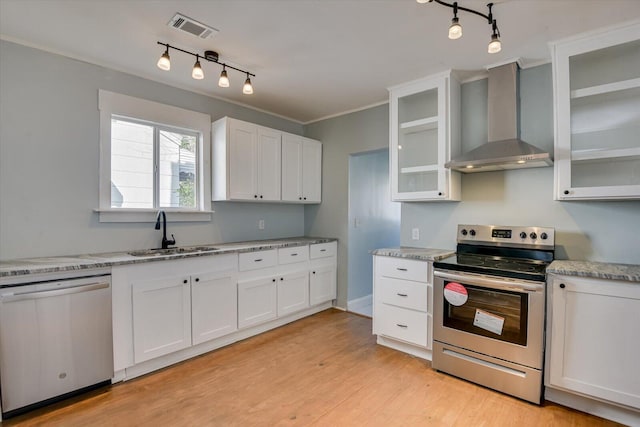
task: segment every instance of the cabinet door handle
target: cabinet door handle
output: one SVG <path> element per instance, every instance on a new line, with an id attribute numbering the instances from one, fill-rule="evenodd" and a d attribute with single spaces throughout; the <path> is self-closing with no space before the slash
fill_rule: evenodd
<path id="1" fill-rule="evenodd" d="M 199 282 L 200 279 L 199 278 L 195 278 L 195 281 L 198 282 Z"/>
<path id="2" fill-rule="evenodd" d="M 272 282 L 276 282 L 276 279 L 274 278 L 273 277 Z"/>
<path id="3" fill-rule="evenodd" d="M 408 268 L 395 268 L 399 271 L 405 271 L 406 273 L 407 269 Z"/>
<path id="4" fill-rule="evenodd" d="M 408 328 L 408 326 L 403 324 L 397 324 L 398 327 L 404 328 Z"/>
<path id="5" fill-rule="evenodd" d="M 307 198 L 305 197 L 303 197 L 303 200 L 307 200 Z"/>
<path id="6" fill-rule="evenodd" d="M 299 254 L 295 253 L 292 253 L 291 256 L 296 256 Z"/>
<path id="7" fill-rule="evenodd" d="M 562 283 L 558 286 L 562 289 L 566 288 L 565 287 L 565 284 L 563 283 Z"/>
<path id="8" fill-rule="evenodd" d="M 186 280 L 185 278 L 183 281 L 184 284 L 187 284 L 188 282 L 187 278 Z"/>
<path id="9" fill-rule="evenodd" d="M 259 262 L 263 261 L 263 259 L 255 259 L 254 262 Z"/>
<path id="10" fill-rule="evenodd" d="M 439 196 L 443 196 L 443 193 L 441 192 L 438 193 Z"/>
<path id="11" fill-rule="evenodd" d="M 285 280 L 281 277 L 280 280 L 281 281 Z"/>
<path id="12" fill-rule="evenodd" d="M 314 272 L 313 270 L 312 274 L 316 274 L 315 270 Z"/>
<path id="13" fill-rule="evenodd" d="M 263 197 L 263 195 L 260 195 L 260 199 L 264 198 Z"/>
<path id="14" fill-rule="evenodd" d="M 407 294 L 397 293 L 397 295 L 402 297 L 406 297 L 408 296 Z"/>
<path id="15" fill-rule="evenodd" d="M 569 190 L 564 190 L 563 194 L 564 193 L 566 195 L 568 195 L 570 193 Z"/>
<path id="16" fill-rule="evenodd" d="M 254 198 L 257 198 L 259 196 L 255 195 L 254 194 Z"/>

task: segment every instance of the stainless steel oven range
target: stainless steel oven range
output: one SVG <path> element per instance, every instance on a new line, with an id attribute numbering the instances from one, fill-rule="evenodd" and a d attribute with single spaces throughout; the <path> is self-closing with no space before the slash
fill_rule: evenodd
<path id="1" fill-rule="evenodd" d="M 537 404 L 541 403 L 544 339 L 545 269 L 554 257 L 554 228 L 475 225 L 458 225 L 457 254 L 434 263 L 434 287 L 433 368 Z"/>

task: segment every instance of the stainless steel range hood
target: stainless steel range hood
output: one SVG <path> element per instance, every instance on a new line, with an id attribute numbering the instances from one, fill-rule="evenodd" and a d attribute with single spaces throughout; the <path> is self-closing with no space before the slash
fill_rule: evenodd
<path id="1" fill-rule="evenodd" d="M 446 163 L 445 167 L 465 173 L 552 166 L 553 162 L 552 156 L 539 148 L 520 140 L 519 123 L 520 116 L 519 112 L 518 79 L 518 64 L 514 62 L 489 69 L 488 88 L 488 143 L 461 155 Z"/>

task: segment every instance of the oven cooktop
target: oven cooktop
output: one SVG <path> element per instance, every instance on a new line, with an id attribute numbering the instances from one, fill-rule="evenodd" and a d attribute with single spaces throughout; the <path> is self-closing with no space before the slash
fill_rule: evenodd
<path id="1" fill-rule="evenodd" d="M 459 225 L 457 241 L 456 255 L 434 262 L 434 268 L 494 276 L 536 281 L 540 282 L 545 281 L 546 268 L 554 258 L 554 232 L 553 228 L 531 227 L 515 227 L 476 225 Z"/>
<path id="2" fill-rule="evenodd" d="M 434 262 L 434 268 L 504 277 L 536 281 L 545 281 L 545 271 L 550 262 L 538 260 L 510 258 L 499 256 L 472 254 L 466 254 L 462 253 Z"/>

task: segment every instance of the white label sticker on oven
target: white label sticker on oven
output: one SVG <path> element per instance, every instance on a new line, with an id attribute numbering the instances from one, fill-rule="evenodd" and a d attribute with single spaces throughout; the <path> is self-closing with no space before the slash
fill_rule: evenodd
<path id="1" fill-rule="evenodd" d="M 485 311 L 478 309 L 476 309 L 473 325 L 478 327 L 489 331 L 498 335 L 501 335 L 502 333 L 505 318 L 501 317 Z"/>
<path id="2" fill-rule="evenodd" d="M 454 306 L 462 306 L 467 302 L 468 298 L 468 293 L 466 289 L 462 284 L 455 282 L 450 282 L 445 285 L 444 290 L 444 296 L 447 302 Z"/>

